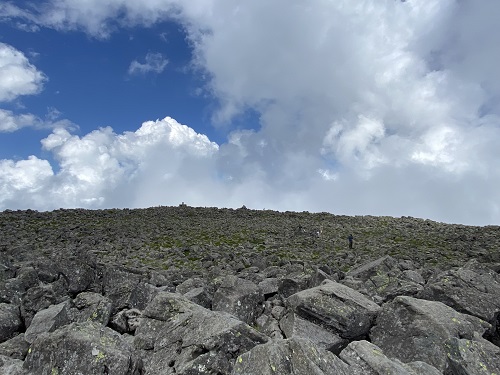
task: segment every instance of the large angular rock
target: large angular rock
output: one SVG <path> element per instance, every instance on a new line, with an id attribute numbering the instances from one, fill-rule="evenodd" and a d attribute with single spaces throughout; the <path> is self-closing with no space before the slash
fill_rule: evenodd
<path id="1" fill-rule="evenodd" d="M 447 351 L 449 368 L 452 374 L 482 375 L 483 374 L 500 374 L 500 348 L 486 341 L 476 341 L 456 338 L 454 337 L 446 342 L 445 346 Z"/>
<path id="2" fill-rule="evenodd" d="M 272 341 L 266 344 L 257 346 L 237 358 L 231 375 L 303 375 L 307 374 L 316 375 L 351 375 L 348 366 L 336 356 L 330 352 L 318 348 L 310 341 L 306 339 L 295 337 L 296 338 Z"/>
<path id="3" fill-rule="evenodd" d="M 286 299 L 286 304 L 289 309 L 301 317 L 321 326 L 345 339 L 355 339 L 367 335 L 380 309 L 378 305 L 360 293 L 342 284 L 331 281 L 325 281 L 322 285 L 296 293 Z"/>
<path id="4" fill-rule="evenodd" d="M 264 297 L 259 288 L 256 284 L 250 281 L 233 276 L 228 276 L 223 279 L 221 284 L 215 293 L 212 304 L 213 311 L 223 311 L 233 315 L 242 321 L 251 324 L 259 317 L 263 310 Z"/>
<path id="5" fill-rule="evenodd" d="M 22 333 L 0 344 L 0 355 L 2 355 L 16 359 L 24 360 L 28 352 L 29 346 L 30 345 L 25 339 L 25 335 L 26 334 Z"/>
<path id="6" fill-rule="evenodd" d="M 157 295 L 144 311 L 140 324 L 135 333 L 134 344 L 138 349 L 148 350 L 150 354 L 146 360 L 146 369 L 148 374 L 186 374 L 209 373 L 229 374 L 231 370 L 236 357 L 257 345 L 266 342 L 268 338 L 241 321 L 235 319 L 232 315 L 222 312 L 213 312 L 191 302 L 178 294 L 164 292 Z"/>
<path id="7" fill-rule="evenodd" d="M 396 359 L 389 359 L 382 351 L 379 347 L 365 340 L 351 342 L 340 354 L 340 358 L 350 366 L 350 374 L 355 375 L 385 375 L 389 374 L 398 375 L 441 375 L 442 373 L 434 367 L 424 362 L 412 362 L 407 364 L 403 363 Z"/>
<path id="8" fill-rule="evenodd" d="M 405 295 L 414 296 L 419 292 L 423 290 L 424 279 L 417 271 L 405 269 L 408 265 L 403 266 L 395 259 L 388 255 L 367 263 L 359 267 L 349 271 L 346 275 L 348 279 L 352 278 L 361 281 L 359 285 L 360 290 L 372 297 L 377 297 L 384 301 L 389 300 L 398 295 Z"/>
<path id="9" fill-rule="evenodd" d="M 85 322 L 83 323 L 73 323 L 50 333 L 39 335 L 32 344 L 23 366 L 29 374 L 98 374 L 121 375 L 138 375 L 142 373 L 142 362 L 134 353 L 132 348 L 126 343 L 118 333 L 95 322 Z"/>
<path id="10" fill-rule="evenodd" d="M 91 254 L 84 251 L 73 251 L 73 253 L 58 256 L 56 262 L 56 268 L 58 275 L 64 279 L 67 284 L 67 290 L 70 295 L 75 295 L 82 292 L 89 291 L 97 291 L 101 288 L 98 285 L 98 271 L 95 262 L 93 262 Z"/>
<path id="11" fill-rule="evenodd" d="M 70 323 L 70 304 L 68 300 L 57 305 L 53 305 L 45 309 L 38 312 L 33 319 L 25 334 L 25 340 L 31 344 L 40 334 L 47 332 L 51 332 L 62 326 Z"/>
<path id="12" fill-rule="evenodd" d="M 310 340 L 318 347 L 335 353 L 339 353 L 341 348 L 345 347 L 347 345 L 348 341 L 342 338 L 337 334 L 333 333 L 322 327 L 302 318 L 292 311 L 291 311 L 280 320 L 279 325 L 286 338 L 299 337 L 306 338 Z"/>
<path id="13" fill-rule="evenodd" d="M 21 314 L 28 328 L 31 323 L 31 321 L 36 313 L 53 305 L 61 303 L 69 298 L 65 287 L 66 283 L 62 278 L 50 284 L 36 286 L 29 289 L 22 298 L 21 309 Z"/>
<path id="14" fill-rule="evenodd" d="M 19 307 L 14 305 L 4 303 L 0 303 L 0 343 L 5 341 L 9 339 L 15 335 L 23 328 L 23 324 L 21 319 Z"/>
<path id="15" fill-rule="evenodd" d="M 440 301 L 460 312 L 473 315 L 492 323 L 496 313 L 500 310 L 500 275 L 489 268 L 483 266 L 475 261 L 471 261 L 463 267 L 446 271 L 440 274 L 434 279 L 430 280 L 426 286 L 424 291 L 418 294 L 418 298 Z"/>
<path id="16" fill-rule="evenodd" d="M 460 313 L 440 302 L 428 301 L 405 296 L 399 296 L 389 303 L 384 304 L 377 318 L 376 323 L 370 333 L 371 341 L 382 349 L 387 356 L 399 359 L 404 362 L 424 361 L 443 372 L 447 367 L 447 350 L 444 342 L 454 337 L 472 339 L 476 336 L 481 336 L 491 326 L 487 323 L 478 318 Z"/>
<path id="17" fill-rule="evenodd" d="M 109 267 L 105 269 L 103 279 L 103 295 L 110 299 L 112 303 L 112 314 L 116 313 L 120 310 L 127 308 L 133 308 L 144 309 L 147 304 L 152 300 L 157 290 L 154 286 L 144 282 L 145 277 L 139 274 L 131 273 L 117 267 Z"/>
<path id="18" fill-rule="evenodd" d="M 87 321 L 95 321 L 105 326 L 108 324 L 111 314 L 112 304 L 110 300 L 100 294 L 92 292 L 82 292 L 76 296 L 76 297 L 73 301 L 72 315 L 74 320 L 82 322 Z"/>

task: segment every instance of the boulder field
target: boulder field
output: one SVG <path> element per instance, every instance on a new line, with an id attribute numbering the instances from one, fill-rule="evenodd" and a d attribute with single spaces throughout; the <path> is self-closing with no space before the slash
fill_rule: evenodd
<path id="1" fill-rule="evenodd" d="M 182 206 L 131 210 L 109 210 L 5 211 L 0 214 L 0 375 L 146 374 L 279 375 L 289 374 L 374 375 L 500 375 L 500 227 L 476 227 L 438 223 L 420 219 L 283 212 L 236 209 L 197 208 Z M 354 236 L 354 249 L 348 247 L 349 233 Z"/>

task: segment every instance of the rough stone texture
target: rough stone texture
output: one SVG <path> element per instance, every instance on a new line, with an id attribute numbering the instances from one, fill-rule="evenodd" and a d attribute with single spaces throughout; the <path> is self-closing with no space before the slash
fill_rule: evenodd
<path id="1" fill-rule="evenodd" d="M 18 359 L 8 357 L 0 354 L 0 374 L 5 375 L 22 375 L 24 374 L 23 369 L 23 361 L 22 361 Z"/>
<path id="2" fill-rule="evenodd" d="M 31 374 L 106 374 L 113 375 L 140 375 L 142 367 L 141 360 L 134 354 L 132 348 L 114 331 L 95 322 L 87 322 L 83 323 L 73 323 L 50 333 L 39 335 L 32 344 L 23 366 Z"/>
<path id="3" fill-rule="evenodd" d="M 404 362 L 423 361 L 443 371 L 447 368 L 447 350 L 444 342 L 454 337 L 459 338 L 466 338 L 472 340 L 476 334 L 481 335 L 491 326 L 478 318 L 460 313 L 440 302 L 428 301 L 405 296 L 398 296 L 391 302 L 384 305 L 377 318 L 376 323 L 370 333 L 371 341 L 382 349 L 387 356 L 397 358 Z"/>
<path id="4" fill-rule="evenodd" d="M 291 311 L 280 320 L 279 325 L 285 337 L 285 338 L 300 337 L 309 339 L 317 346 L 322 349 L 328 350 L 336 353 L 340 352 L 340 349 L 347 345 L 348 341 L 322 327 L 302 318 L 292 311 Z"/>
<path id="5" fill-rule="evenodd" d="M 92 292 L 82 292 L 76 296 L 76 297 L 73 301 L 73 306 L 72 313 L 74 321 L 95 321 L 100 323 L 103 325 L 107 325 L 111 314 L 112 304 L 110 300 L 100 294 Z"/>
<path id="6" fill-rule="evenodd" d="M 397 360 L 391 353 L 394 347 L 410 345 L 403 350 L 420 353 L 430 361 L 445 362 L 446 375 L 461 375 L 495 369 L 500 341 L 500 311 L 496 301 L 500 254 L 500 228 L 452 225 L 405 217 L 338 216 L 325 213 L 285 212 L 188 207 L 184 206 L 131 210 L 59 210 L 51 212 L 21 211 L 0 211 L 0 303 L 19 307 L 22 324 L 12 338 L 0 344 L 0 354 L 8 357 L 0 372 L 17 372 L 29 349 L 23 333 L 37 313 L 66 301 L 69 307 L 68 321 L 93 324 L 92 338 L 106 325 L 121 334 L 122 351 L 141 358 L 149 368 L 163 374 L 228 374 L 239 356 L 257 348 L 270 337 L 284 347 L 282 327 L 296 344 L 295 353 L 320 352 L 322 346 L 347 359 L 350 352 L 364 366 L 343 363 L 342 368 L 354 375 L 384 371 L 433 374 L 432 364 L 411 360 Z M 259 292 L 266 300 L 255 305 L 253 329 L 233 315 L 210 311 L 214 294 L 228 276 L 259 285 Z M 382 306 L 381 319 L 393 336 L 379 332 L 381 354 L 362 339 L 369 337 L 356 330 L 360 321 L 364 332 L 376 322 L 351 292 L 342 294 L 318 293 L 318 299 L 307 301 L 305 310 L 299 311 L 288 303 L 292 293 L 305 293 L 328 279 L 338 281 Z M 391 300 L 416 293 L 430 300 L 397 309 Z M 31 362 L 34 368 L 22 374 L 54 374 L 59 368 Z M 457 310 L 453 313 L 424 305 L 436 298 Z M 158 292 L 176 290 L 185 293 L 151 303 Z M 52 332 L 50 323 L 40 337 L 51 337 L 70 326 L 65 325 Z M 355 250 L 348 250 L 346 238 L 351 232 L 357 240 Z M 466 312 L 487 320 L 491 326 L 461 315 L 453 315 Z M 53 346 L 51 355 L 69 358 L 70 354 Z M 87 361 L 86 350 L 65 361 Z M 342 345 L 330 347 L 330 335 L 342 337 Z M 81 374 L 110 372 L 106 368 L 95 369 L 90 366 Z M 314 343 L 296 336 L 307 329 Z M 259 362 L 245 364 L 260 374 Z M 313 365 L 308 356 L 312 374 L 324 372 Z M 339 309 L 331 318 L 328 311 L 333 305 Z M 433 347 L 436 357 L 425 355 Z M 452 282 L 444 285 L 446 274 Z M 70 375 L 81 372 L 68 370 Z"/>
<path id="7" fill-rule="evenodd" d="M 340 358 L 350 365 L 350 374 L 355 375 L 441 375 L 442 373 L 434 367 L 424 362 L 413 362 L 406 364 L 399 361 L 397 359 L 393 360 L 384 355 L 381 349 L 375 345 L 365 340 L 351 342 L 340 354 Z"/>
<path id="8" fill-rule="evenodd" d="M 184 294 L 184 297 L 193 302 L 200 305 L 201 306 L 210 309 L 212 308 L 212 297 L 209 292 L 207 292 L 206 288 L 200 287 L 201 288 L 196 288 L 191 290 Z"/>
<path id="9" fill-rule="evenodd" d="M 226 276 L 217 291 L 215 292 L 211 308 L 215 311 L 224 311 L 233 315 L 244 322 L 251 324 L 259 317 L 263 310 L 264 297 L 257 285 L 250 281 L 233 276 Z"/>
<path id="10" fill-rule="evenodd" d="M 28 352 L 29 346 L 30 345 L 25 339 L 25 335 L 26 334 L 22 333 L 0 344 L 0 355 L 10 357 L 16 359 L 24 360 Z"/>
<path id="11" fill-rule="evenodd" d="M 152 354 L 146 360 L 146 369 L 148 374 L 186 374 L 204 373 L 212 373 L 229 374 L 231 370 L 236 357 L 257 345 L 267 342 L 268 338 L 232 316 L 223 312 L 213 312 L 191 302 L 180 295 L 169 293 L 161 293 L 150 303 L 144 311 L 144 315 L 136 332 L 134 343 L 137 348 L 152 350 Z"/>
<path id="12" fill-rule="evenodd" d="M 9 339 L 18 333 L 22 329 L 23 325 L 21 320 L 19 307 L 14 305 L 4 303 L 0 303 L 0 343 L 5 341 Z"/>
<path id="13" fill-rule="evenodd" d="M 317 348 L 313 343 L 306 339 L 296 337 L 289 339 L 273 341 L 263 345 L 259 345 L 247 352 L 241 355 L 236 359 L 232 375 L 303 375 L 307 374 L 316 375 L 350 375 L 348 366 L 336 356 L 330 352 Z"/>
<path id="14" fill-rule="evenodd" d="M 31 323 L 31 321 L 37 312 L 47 308 L 52 305 L 55 305 L 67 300 L 70 298 L 67 293 L 66 284 L 65 279 L 61 278 L 49 284 L 46 284 L 33 287 L 27 290 L 27 291 L 23 296 L 21 306 L 21 314 L 28 328 Z"/>
<path id="15" fill-rule="evenodd" d="M 136 289 L 139 288 L 143 281 L 143 277 L 141 275 L 132 273 L 116 267 L 111 267 L 106 269 L 103 276 L 103 294 L 112 301 L 112 314 L 116 313 L 116 312 L 125 308 L 131 308 L 136 307 L 132 300 L 132 296 L 136 293 Z M 147 303 L 143 304 L 146 301 L 142 301 L 140 308 L 144 308 Z"/>
<path id="16" fill-rule="evenodd" d="M 440 274 L 426 285 L 425 290 L 419 294 L 420 298 L 443 302 L 458 311 L 479 317 L 491 323 L 494 319 L 495 315 L 500 309 L 500 275 L 488 268 L 477 263 L 477 261 L 471 261 L 463 267 L 446 271 Z"/>
<path id="17" fill-rule="evenodd" d="M 46 309 L 39 311 L 34 317 L 30 325 L 26 331 L 25 338 L 26 342 L 32 343 L 40 334 L 53 331 L 62 326 L 70 323 L 69 302 L 64 302 L 57 305 L 50 306 Z"/>
<path id="18" fill-rule="evenodd" d="M 496 374 L 500 374 L 500 348 L 486 341 L 476 341 L 464 339 L 459 339 L 454 337 L 446 342 L 445 346 L 447 351 L 448 359 L 448 369 L 447 374 L 465 374 L 469 375 Z"/>
<path id="19" fill-rule="evenodd" d="M 322 285 L 299 292 L 287 298 L 286 303 L 289 309 L 304 319 L 308 320 L 323 327 L 345 339 L 353 339 L 365 336 L 370 329 L 380 309 L 378 305 L 358 292 L 342 284 L 330 281 L 325 281 Z"/>
<path id="20" fill-rule="evenodd" d="M 362 282 L 357 285 L 357 290 L 362 290 L 367 294 L 373 297 L 375 296 L 384 301 L 389 300 L 398 295 L 405 295 L 414 296 L 419 292 L 423 290 L 424 279 L 416 270 L 403 269 L 411 267 L 411 263 L 403 266 L 395 259 L 388 255 L 351 270 L 345 275 Z"/>

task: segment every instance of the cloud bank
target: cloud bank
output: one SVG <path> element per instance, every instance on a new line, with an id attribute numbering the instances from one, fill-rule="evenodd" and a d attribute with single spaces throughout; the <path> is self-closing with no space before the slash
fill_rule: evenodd
<path id="1" fill-rule="evenodd" d="M 231 127 L 232 119 L 250 110 L 259 116 L 260 129 L 233 130 L 221 146 L 170 118 L 144 124 L 136 131 L 116 135 L 109 127 L 78 137 L 58 128 L 41 143 L 58 160 L 60 169 L 56 174 L 48 162 L 36 158 L 15 162 L 6 159 L 0 163 L 0 208 L 25 207 L 48 209 L 60 206 L 109 207 L 134 207 L 185 202 L 192 205 L 267 208 L 286 210 L 328 211 L 343 214 L 408 215 L 449 222 L 472 224 L 500 224 L 500 177 L 498 141 L 500 137 L 500 70 L 498 66 L 500 47 L 495 40 L 500 31 L 495 15 L 500 13 L 500 3 L 494 0 L 481 2 L 445 0 L 371 1 L 255 1 L 249 2 L 194 0 L 189 2 L 169 0 L 101 0 L 81 2 L 56 0 L 43 2 L 35 11 L 21 9 L 9 4 L 0 4 L 3 15 L 26 23 L 63 30 L 81 30 L 103 39 L 119 27 L 148 26 L 165 19 L 174 19 L 186 28 L 193 51 L 193 66 L 208 77 L 204 90 L 221 104 L 213 114 L 213 123 Z"/>

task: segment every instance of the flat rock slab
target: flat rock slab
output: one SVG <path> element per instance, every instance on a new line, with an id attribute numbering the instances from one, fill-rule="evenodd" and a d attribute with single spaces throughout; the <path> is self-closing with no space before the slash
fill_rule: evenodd
<path id="1" fill-rule="evenodd" d="M 384 304 L 377 318 L 376 323 L 370 333 L 371 341 L 382 349 L 389 357 L 396 358 L 404 362 L 423 361 L 443 372 L 447 367 L 447 349 L 444 342 L 454 337 L 471 339 L 482 336 L 490 326 L 488 323 L 476 317 L 460 313 L 440 302 L 428 301 L 405 296 L 399 296 L 389 303 Z"/>
<path id="2" fill-rule="evenodd" d="M 287 298 L 286 303 L 287 307 L 301 317 L 321 326 L 345 339 L 354 339 L 366 335 L 369 331 L 380 309 L 378 305 L 360 293 L 342 284 L 331 281 L 325 281 L 322 285 L 296 293 Z"/>
<path id="3" fill-rule="evenodd" d="M 39 335 L 32 344 L 23 366 L 31 374 L 98 374 L 121 375 L 138 375 L 142 373 L 142 362 L 134 353 L 132 349 L 122 338 L 118 333 L 95 322 L 86 322 L 84 323 L 73 323 L 50 333 Z"/>
<path id="4" fill-rule="evenodd" d="M 322 349 L 331 351 L 335 353 L 340 352 L 340 349 L 347 345 L 348 341 L 322 327 L 302 318 L 292 311 L 291 311 L 281 319 L 279 325 L 286 338 L 299 337 L 310 339 L 316 346 Z"/>
<path id="5" fill-rule="evenodd" d="M 434 367 L 424 362 L 412 362 L 407 364 L 403 363 L 396 359 L 389 359 L 382 351 L 379 347 L 365 340 L 351 342 L 340 354 L 340 358 L 350 365 L 350 374 L 355 375 L 441 375 L 442 373 Z"/>
<path id="6" fill-rule="evenodd" d="M 25 334 L 25 340 L 31 344 L 36 338 L 40 334 L 53 331 L 62 326 L 70 323 L 69 310 L 69 302 L 63 302 L 59 304 L 50 306 L 46 309 L 39 311 L 34 317 Z"/>
<path id="7" fill-rule="evenodd" d="M 296 338 L 276 340 L 263 345 L 259 345 L 238 357 L 235 362 L 232 375 L 303 375 L 307 374 L 316 375 L 351 375 L 348 366 L 340 359 L 331 352 L 317 348 L 312 342 L 306 339 L 294 337 Z"/>

